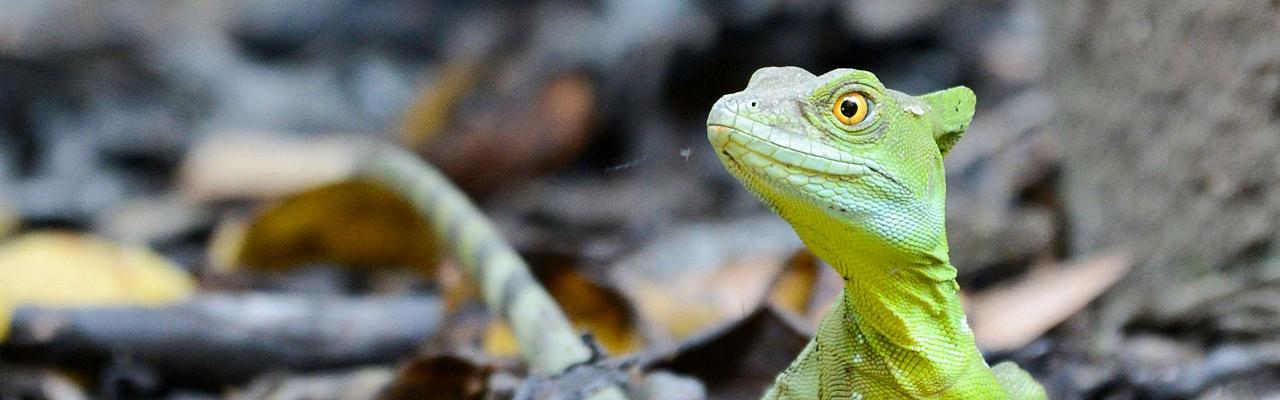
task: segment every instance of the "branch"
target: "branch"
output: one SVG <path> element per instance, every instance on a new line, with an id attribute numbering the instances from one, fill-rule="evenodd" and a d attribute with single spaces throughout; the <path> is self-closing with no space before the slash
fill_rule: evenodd
<path id="1" fill-rule="evenodd" d="M 314 370 L 393 362 L 414 351 L 420 343 L 439 331 L 443 308 L 436 297 L 370 297 L 354 299 L 341 297 L 307 297 L 273 294 L 199 295 L 185 303 L 164 307 L 123 306 L 66 309 L 21 307 L 13 317 L 10 337 L 0 345 L 0 359 L 37 361 L 79 367 L 120 357 L 136 360 L 178 380 L 215 384 L 243 381 L 272 369 Z"/>

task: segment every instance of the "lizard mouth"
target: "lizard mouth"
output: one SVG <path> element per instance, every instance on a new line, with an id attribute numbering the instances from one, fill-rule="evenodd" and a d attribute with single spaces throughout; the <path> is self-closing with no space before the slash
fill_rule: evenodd
<path id="1" fill-rule="evenodd" d="M 803 144 L 814 151 L 802 151 L 765 138 L 772 132 L 764 132 L 763 136 L 726 124 L 708 123 L 708 136 L 713 145 L 725 155 L 736 159 L 748 166 L 759 170 L 773 177 L 784 179 L 798 172 L 810 175 L 845 176 L 853 177 L 865 175 L 875 169 L 871 162 L 850 156 L 820 143 L 808 142 Z M 787 139 L 793 144 L 797 143 L 796 136 L 781 131 L 782 136 L 776 135 L 772 136 Z M 756 130 L 777 130 L 765 125 L 755 124 Z"/>

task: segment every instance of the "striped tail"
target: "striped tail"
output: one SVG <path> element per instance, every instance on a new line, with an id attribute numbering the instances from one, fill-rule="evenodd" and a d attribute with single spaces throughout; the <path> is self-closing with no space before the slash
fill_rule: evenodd
<path id="1" fill-rule="evenodd" d="M 477 282 L 489 307 L 512 326 L 523 357 L 535 371 L 556 375 L 573 365 L 589 361 L 592 353 L 552 298 L 536 281 L 525 262 L 488 221 L 477 207 L 439 171 L 404 150 L 391 147 L 378 147 L 365 157 L 358 169 L 359 177 L 384 186 L 404 197 L 426 218 L 433 231 L 452 251 L 467 274 Z"/>

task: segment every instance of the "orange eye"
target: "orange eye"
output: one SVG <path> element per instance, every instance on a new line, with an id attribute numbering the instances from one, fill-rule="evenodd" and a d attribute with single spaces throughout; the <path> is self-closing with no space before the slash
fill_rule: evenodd
<path id="1" fill-rule="evenodd" d="M 833 105 L 832 111 L 835 117 L 843 124 L 853 126 L 865 120 L 868 114 L 868 102 L 866 96 L 859 92 L 850 92 L 840 96 Z"/>

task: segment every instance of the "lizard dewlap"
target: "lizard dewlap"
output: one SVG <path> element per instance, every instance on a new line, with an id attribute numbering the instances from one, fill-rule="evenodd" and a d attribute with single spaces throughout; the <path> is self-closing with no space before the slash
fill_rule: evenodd
<path id="1" fill-rule="evenodd" d="M 1044 390 L 1025 372 L 1009 362 L 989 368 L 975 345 L 958 298 L 955 268 L 950 264 L 944 226 L 945 184 L 942 159 L 965 131 L 974 113 L 975 97 L 970 89 L 958 87 L 916 97 L 885 88 L 871 72 L 840 68 L 818 77 L 797 67 L 758 69 L 744 91 L 724 96 L 712 108 L 707 121 L 709 139 L 727 170 L 792 226 L 810 250 L 833 266 L 846 282 L 842 296 L 825 315 L 814 338 L 764 397 L 773 399 L 1045 399 Z"/>

